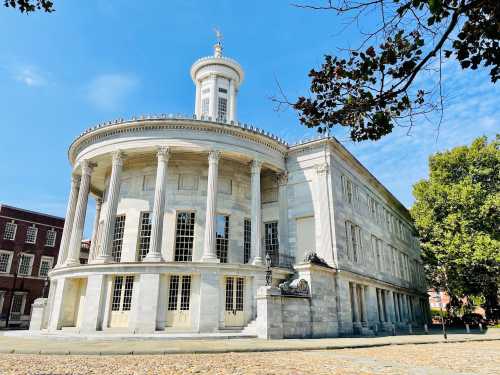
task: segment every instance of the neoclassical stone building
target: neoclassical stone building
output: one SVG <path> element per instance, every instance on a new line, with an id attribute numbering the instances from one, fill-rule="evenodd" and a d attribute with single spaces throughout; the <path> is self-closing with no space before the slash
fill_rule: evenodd
<path id="1" fill-rule="evenodd" d="M 34 304 L 32 328 L 52 332 L 67 330 L 83 333 L 120 331 L 129 333 L 184 332 L 198 333 L 234 331 L 257 335 L 264 338 L 333 336 L 356 333 L 365 334 L 423 322 L 428 309 L 418 244 L 407 209 L 334 138 L 323 138 L 292 145 L 264 131 L 239 123 L 236 119 L 238 91 L 245 74 L 237 62 L 222 55 L 222 47 L 218 42 L 213 56 L 201 58 L 191 66 L 191 76 L 196 87 L 195 113 L 192 117 L 172 116 L 145 117 L 111 122 L 86 130 L 69 147 L 69 158 L 73 171 L 65 225 L 57 265 L 50 273 L 51 285 L 48 299 Z M 79 254 L 89 197 L 97 203 L 88 265 L 79 263 Z M 272 266 L 272 286 L 266 286 L 266 254 Z M 312 252 L 325 261 L 304 261 Z"/>

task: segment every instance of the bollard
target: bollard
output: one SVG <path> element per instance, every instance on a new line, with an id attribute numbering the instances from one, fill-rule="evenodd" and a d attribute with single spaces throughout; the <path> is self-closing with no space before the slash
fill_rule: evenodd
<path id="1" fill-rule="evenodd" d="M 427 324 L 424 324 L 424 330 L 425 334 L 428 334 L 429 333 L 428 326 Z"/>
<path id="2" fill-rule="evenodd" d="M 483 328 L 482 323 L 479 323 L 479 327 L 480 333 L 483 333 Z"/>
<path id="3" fill-rule="evenodd" d="M 469 334 L 470 332 L 470 328 L 469 324 L 465 324 L 466 329 L 466 333 Z"/>
<path id="4" fill-rule="evenodd" d="M 412 324 L 410 323 L 408 326 L 408 328 L 409 334 L 413 334 Z"/>

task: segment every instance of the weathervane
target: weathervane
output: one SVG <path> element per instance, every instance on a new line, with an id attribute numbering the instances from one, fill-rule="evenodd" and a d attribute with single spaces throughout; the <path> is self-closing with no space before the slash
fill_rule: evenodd
<path id="1" fill-rule="evenodd" d="M 215 26 L 214 31 L 217 39 L 217 43 L 220 44 L 222 43 L 223 35 L 221 31 L 216 27 Z"/>
<path id="2" fill-rule="evenodd" d="M 217 57 L 221 57 L 222 55 L 222 42 L 223 36 L 220 30 L 216 27 L 214 30 L 217 40 L 217 42 L 214 47 L 214 56 Z"/>

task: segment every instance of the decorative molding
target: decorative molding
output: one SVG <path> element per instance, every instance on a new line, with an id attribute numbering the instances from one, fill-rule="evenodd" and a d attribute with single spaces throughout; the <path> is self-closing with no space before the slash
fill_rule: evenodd
<path id="1" fill-rule="evenodd" d="M 326 163 L 323 163 L 316 165 L 316 171 L 318 175 L 327 175 L 329 172 L 329 164 L 325 162 Z"/>
<path id="2" fill-rule="evenodd" d="M 89 176 L 92 174 L 93 170 L 96 165 L 96 163 L 93 163 L 86 159 L 81 162 L 81 167 L 82 175 L 80 176 Z M 80 179 L 80 184 L 81 182 L 81 177 Z"/>
<path id="3" fill-rule="evenodd" d="M 284 186 L 288 184 L 288 170 L 287 172 L 286 170 L 279 174 L 278 173 L 277 179 L 279 187 L 280 186 Z"/>
<path id="4" fill-rule="evenodd" d="M 213 163 L 218 163 L 221 156 L 221 152 L 217 150 L 211 150 L 213 151 L 209 151 L 208 158 L 210 164 Z"/>
<path id="5" fill-rule="evenodd" d="M 157 155 L 158 161 L 162 161 L 165 162 L 169 160 L 171 154 L 170 149 L 169 147 L 165 147 L 161 146 L 157 148 Z"/>
<path id="6" fill-rule="evenodd" d="M 251 162 L 251 173 L 254 174 L 260 174 L 263 163 L 262 161 L 255 159 Z"/>
<path id="7" fill-rule="evenodd" d="M 122 150 L 118 150 L 112 153 L 112 165 L 121 166 L 123 165 L 123 161 L 125 156 L 124 152 Z"/>

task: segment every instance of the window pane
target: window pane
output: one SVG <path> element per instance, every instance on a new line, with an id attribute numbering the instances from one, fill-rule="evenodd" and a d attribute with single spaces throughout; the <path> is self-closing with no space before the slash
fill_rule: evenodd
<path id="1" fill-rule="evenodd" d="M 125 281 L 125 286 L 123 299 L 123 303 L 122 310 L 125 311 L 129 311 L 131 308 L 131 304 L 133 289 L 134 280 L 134 276 L 126 276 Z"/>
<path id="2" fill-rule="evenodd" d="M 177 310 L 177 301 L 179 285 L 179 276 L 173 274 L 170 278 L 169 293 L 168 310 L 171 311 Z"/>
<path id="3" fill-rule="evenodd" d="M 121 258 L 122 246 L 124 230 L 125 220 L 125 215 L 120 215 L 116 217 L 115 223 L 113 239 L 112 244 L 112 255 L 115 262 L 120 262 Z"/>
<path id="4" fill-rule="evenodd" d="M 191 276 L 187 275 L 189 276 L 183 276 L 182 279 L 181 301 L 180 306 L 180 310 L 189 310 L 190 308 L 190 294 L 191 280 Z"/>
<path id="5" fill-rule="evenodd" d="M 141 217 L 139 234 L 138 243 L 138 261 L 142 261 L 147 254 L 149 250 L 150 245 L 151 229 L 152 225 L 151 224 L 151 212 L 142 212 Z"/>
<path id="6" fill-rule="evenodd" d="M 228 259 L 229 220 L 229 216 L 221 215 L 217 215 L 216 222 L 216 249 L 217 257 L 219 258 L 221 263 L 227 263 Z"/>
<path id="7" fill-rule="evenodd" d="M 234 278 L 232 277 L 227 277 L 226 280 L 226 291 L 225 310 L 228 311 L 233 311 L 233 282 Z"/>
<path id="8" fill-rule="evenodd" d="M 251 253 L 251 221 L 245 218 L 244 223 L 244 263 L 248 263 L 250 259 Z"/>
<path id="9" fill-rule="evenodd" d="M 270 222 L 265 224 L 265 248 L 266 254 L 269 254 L 271 258 L 271 265 L 279 265 L 279 252 L 278 229 L 278 222 Z"/>
<path id="10" fill-rule="evenodd" d="M 14 240 L 17 228 L 17 224 L 13 223 L 6 223 L 5 225 L 4 232 L 4 236 L 3 238 L 7 240 Z"/>
<path id="11" fill-rule="evenodd" d="M 7 272 L 10 258 L 10 253 L 2 253 L 4 252 L 0 253 L 0 272 Z"/>
<path id="12" fill-rule="evenodd" d="M 121 276 L 116 276 L 114 280 L 113 294 L 112 299 L 112 305 L 111 307 L 112 311 L 119 311 L 120 309 L 121 294 L 123 283 L 123 277 Z"/>
<path id="13" fill-rule="evenodd" d="M 176 233 L 175 252 L 174 261 L 192 261 L 192 253 L 194 240 L 194 236 L 195 212 L 179 212 L 177 215 Z"/>

